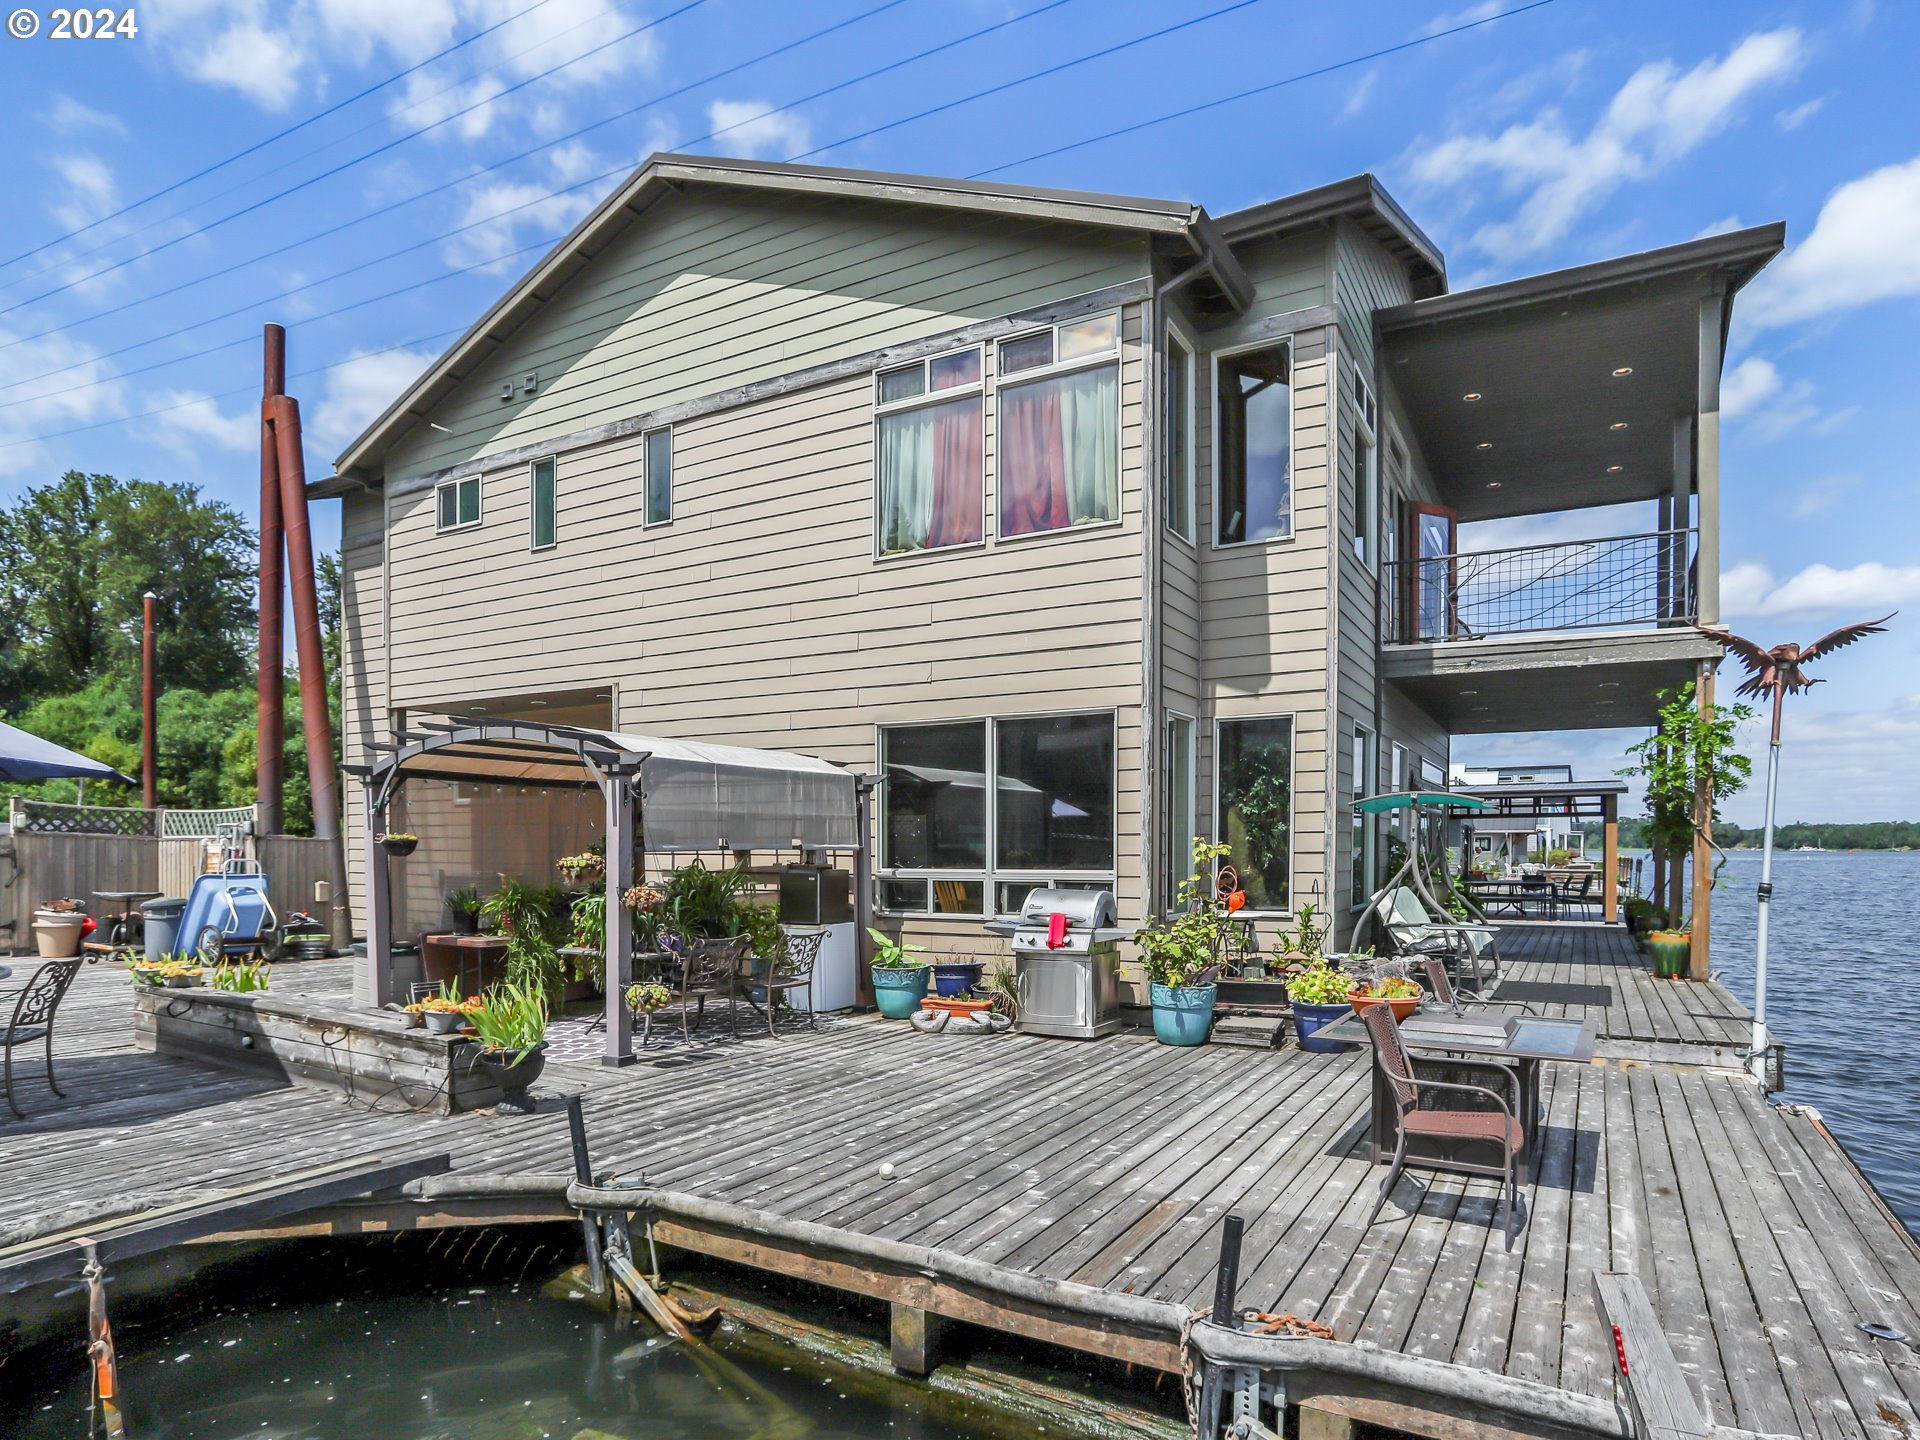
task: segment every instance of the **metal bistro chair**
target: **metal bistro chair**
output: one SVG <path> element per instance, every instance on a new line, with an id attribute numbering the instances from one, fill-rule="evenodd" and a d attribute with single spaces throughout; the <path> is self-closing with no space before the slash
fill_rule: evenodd
<path id="1" fill-rule="evenodd" d="M 1421 959 L 1420 964 L 1435 999 L 1440 1005 L 1448 1007 L 1459 1013 L 1467 1009 L 1515 1009 L 1531 1015 L 1536 1013 L 1527 1002 L 1480 998 L 1476 995 L 1464 997 L 1454 990 L 1444 957 L 1429 956 Z"/>
<path id="2" fill-rule="evenodd" d="M 680 960 L 678 982 L 674 987 L 679 1004 L 683 1040 L 690 1040 L 692 1027 L 704 1020 L 705 1004 L 709 998 L 725 998 L 728 1004 L 728 1030 L 732 1034 L 734 1004 L 738 990 L 740 967 L 751 943 L 750 937 L 743 935 L 723 939 L 707 938 L 690 942 Z M 697 1000 L 698 1014 L 689 1022 L 689 1004 Z"/>
<path id="3" fill-rule="evenodd" d="M 813 986 L 814 970 L 828 932 L 823 928 L 784 928 L 785 956 L 775 964 L 768 979 L 751 981 L 753 988 L 764 990 L 766 999 L 764 1010 L 770 1037 L 776 1036 L 776 992 L 789 994 L 800 989 L 806 989 L 809 1028 L 817 1028 L 816 1008 Z"/>
<path id="4" fill-rule="evenodd" d="M 14 1100 L 12 1051 L 17 1046 L 43 1038 L 46 1045 L 46 1065 L 48 1085 L 55 1095 L 64 1098 L 65 1094 L 55 1083 L 52 1057 L 51 1036 L 57 1010 L 83 961 L 75 958 L 50 962 L 40 967 L 20 991 L 10 1023 L 0 1034 L 0 1049 L 4 1049 L 4 1081 L 7 1103 L 15 1116 L 24 1119 L 25 1115 Z"/>
<path id="5" fill-rule="evenodd" d="M 1376 1059 L 1398 1113 L 1394 1156 L 1366 1225 L 1371 1226 L 1409 1161 L 1407 1150 L 1410 1137 L 1463 1145 L 1478 1142 L 1500 1145 L 1505 1162 L 1498 1168 L 1450 1157 L 1445 1159 L 1411 1158 L 1422 1168 L 1498 1176 L 1504 1180 L 1501 1213 L 1508 1250 L 1519 1227 L 1519 1156 L 1525 1147 L 1525 1131 L 1513 1112 L 1519 1107 L 1519 1081 L 1510 1069 L 1493 1062 L 1448 1060 L 1449 1068 L 1480 1070 L 1506 1078 L 1514 1087 L 1513 1104 L 1488 1087 L 1416 1078 L 1411 1057 L 1388 1005 L 1365 1006 L 1363 1014 Z M 1498 1110 L 1455 1110 L 1421 1108 L 1422 1095 L 1433 1090 L 1479 1095 L 1498 1105 Z"/>

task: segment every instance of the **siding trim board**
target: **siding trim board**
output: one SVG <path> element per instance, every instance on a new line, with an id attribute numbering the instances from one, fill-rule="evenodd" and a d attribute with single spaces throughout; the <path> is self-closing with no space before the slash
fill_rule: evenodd
<path id="1" fill-rule="evenodd" d="M 522 445 L 387 483 L 385 489 L 392 496 L 411 494 L 453 479 L 512 467 L 538 456 L 585 448 L 632 437 L 649 430 L 775 398 L 973 344 L 994 341 L 1045 325 L 1088 316 L 1139 302 L 1151 294 L 1151 279 L 1144 277 L 965 326 L 901 345 L 883 347 Z M 309 487 L 309 498 L 328 498 L 360 482 L 337 476 Z"/>

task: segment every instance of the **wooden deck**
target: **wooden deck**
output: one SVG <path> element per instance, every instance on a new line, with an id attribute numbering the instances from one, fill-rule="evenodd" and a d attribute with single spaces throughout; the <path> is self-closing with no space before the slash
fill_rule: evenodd
<path id="1" fill-rule="evenodd" d="M 1494 1181 L 1414 1175 L 1371 1228 L 1362 1227 L 1380 1173 L 1364 1158 L 1368 1058 L 1215 1046 L 1179 1051 L 1130 1035 L 1087 1044 L 1030 1037 L 927 1037 L 866 1017 L 799 1034 L 671 1049 L 628 1071 L 550 1064 L 540 1094 L 583 1093 L 597 1164 L 667 1187 L 840 1229 L 948 1249 L 1007 1268 L 1206 1307 L 1223 1216 L 1246 1218 L 1241 1302 L 1323 1320 L 1339 1337 L 1615 1398 L 1614 1356 L 1593 1300 L 1592 1272 L 1623 1269 L 1641 1277 L 1693 1388 L 1715 1422 L 1780 1434 L 1907 1438 L 1920 1432 L 1920 1366 L 1912 1352 L 1862 1335 L 1854 1322 L 1874 1319 L 1920 1335 L 1920 1254 L 1810 1116 L 1771 1106 L 1745 1078 L 1710 1066 L 1617 1060 L 1548 1068 L 1541 1164 L 1526 1197 L 1528 1224 L 1510 1252 L 1494 1227 Z M 72 1098 L 54 1104 L 29 1063 L 22 1092 L 30 1120 L 0 1122 L 0 1239 L 22 1220 L 88 1218 L 127 1209 L 127 1196 L 159 1198 L 357 1153 L 451 1150 L 456 1175 L 566 1170 L 566 1123 L 550 1099 L 535 1116 L 414 1116 L 394 1093 L 341 1097 L 135 1052 L 124 975 L 89 966 L 62 1013 L 62 1080 Z M 1704 987 L 1652 981 L 1576 929 L 1513 944 L 1510 977 L 1618 986 L 1604 1033 L 1622 1045 L 1706 1037 Z M 274 988 L 338 992 L 345 967 L 330 962 L 278 968 Z"/>

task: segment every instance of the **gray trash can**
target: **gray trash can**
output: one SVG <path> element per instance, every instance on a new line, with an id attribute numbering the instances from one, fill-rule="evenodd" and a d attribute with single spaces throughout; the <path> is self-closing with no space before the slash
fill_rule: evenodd
<path id="1" fill-rule="evenodd" d="M 185 897 L 162 897 L 142 903 L 145 959 L 160 960 L 177 951 L 177 930 L 188 902 Z"/>

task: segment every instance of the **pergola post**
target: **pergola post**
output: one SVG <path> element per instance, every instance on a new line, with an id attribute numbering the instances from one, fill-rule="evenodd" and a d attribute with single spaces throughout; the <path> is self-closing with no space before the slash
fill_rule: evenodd
<path id="1" fill-rule="evenodd" d="M 634 789 L 630 773 L 612 768 L 599 776 L 606 807 L 606 890 L 604 991 L 605 1015 L 605 1043 L 601 1064 L 616 1067 L 630 1065 L 637 1059 L 632 1050 L 631 1016 L 625 1002 L 625 991 L 633 976 L 633 930 L 624 905 L 624 894 L 632 878 L 635 858 Z"/>
<path id="2" fill-rule="evenodd" d="M 1618 799 L 1616 795 L 1609 793 L 1602 796 L 1603 824 L 1603 920 L 1610 924 L 1617 921 L 1619 904 L 1619 848 Z"/>
<path id="3" fill-rule="evenodd" d="M 377 838 L 385 832 L 385 808 L 380 799 L 380 787 L 371 774 L 363 780 L 364 816 L 363 850 L 368 910 L 365 954 L 356 964 L 354 990 L 356 1004 L 378 1009 L 394 1000 L 391 955 L 391 881 L 388 856 Z"/>
<path id="4" fill-rule="evenodd" d="M 872 986 L 868 965 L 870 942 L 867 932 L 873 921 L 873 867 L 871 863 L 873 826 L 874 822 L 873 795 L 882 781 L 882 776 L 862 774 L 856 777 L 856 844 L 853 882 L 855 985 L 856 1001 L 862 1008 L 873 1005 Z"/>

